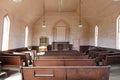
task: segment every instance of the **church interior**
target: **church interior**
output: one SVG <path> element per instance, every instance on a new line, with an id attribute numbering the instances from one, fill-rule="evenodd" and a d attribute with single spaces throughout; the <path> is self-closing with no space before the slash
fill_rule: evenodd
<path id="1" fill-rule="evenodd" d="M 0 3 L 0 80 L 120 80 L 120 22 L 120 0 L 1 0 Z"/>

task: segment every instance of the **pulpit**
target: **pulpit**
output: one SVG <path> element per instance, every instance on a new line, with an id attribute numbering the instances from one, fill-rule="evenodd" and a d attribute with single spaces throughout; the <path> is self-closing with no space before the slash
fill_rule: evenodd
<path id="1" fill-rule="evenodd" d="M 70 50 L 70 46 L 71 47 L 69 43 L 70 42 L 53 42 L 52 45 L 52 50 L 57 51 L 66 51 Z"/>

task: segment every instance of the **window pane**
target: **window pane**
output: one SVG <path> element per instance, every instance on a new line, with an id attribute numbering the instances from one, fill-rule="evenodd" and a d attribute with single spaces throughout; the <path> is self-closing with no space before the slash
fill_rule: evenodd
<path id="1" fill-rule="evenodd" d="M 3 32 L 3 36 L 2 47 L 2 51 L 7 50 L 8 50 L 8 46 L 9 42 L 8 44 L 9 40 L 9 33 L 10 25 L 10 21 L 8 16 L 7 16 L 5 17 L 4 18 L 4 23 Z"/>
<path id="2" fill-rule="evenodd" d="M 28 26 L 26 26 L 25 29 L 25 47 L 28 47 Z"/>
<path id="3" fill-rule="evenodd" d="M 117 33 L 116 36 L 117 34 L 116 38 L 117 36 L 116 41 L 116 48 L 119 49 L 120 49 L 120 15 L 117 20 L 117 25 L 116 30 L 117 28 L 116 32 Z"/>
<path id="4" fill-rule="evenodd" d="M 98 26 L 96 26 L 95 29 L 95 46 L 98 46 Z"/>

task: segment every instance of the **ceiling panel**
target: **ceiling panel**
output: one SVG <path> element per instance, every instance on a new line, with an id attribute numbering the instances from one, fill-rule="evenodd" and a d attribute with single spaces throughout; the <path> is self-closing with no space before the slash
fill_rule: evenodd
<path id="1" fill-rule="evenodd" d="M 62 11 L 66 11 L 67 12 L 71 11 L 72 13 L 72 11 L 76 11 L 78 7 L 78 0 L 63 0 Z"/>
<path id="2" fill-rule="evenodd" d="M 78 0 L 61 0 L 62 4 L 61 2 L 61 7 L 60 6 L 59 2 L 61 1 L 59 0 L 45 0 L 45 7 L 46 11 L 55 11 L 55 12 L 59 11 L 59 8 L 61 8 L 61 12 L 62 11 L 67 12 L 72 11 L 76 11 L 76 10 L 78 6 Z"/>
<path id="3" fill-rule="evenodd" d="M 58 0 L 45 0 L 45 10 L 48 11 L 58 11 L 58 5 L 59 7 Z"/>
<path id="4" fill-rule="evenodd" d="M 0 7 L 1 11 L 5 11 L 9 14 L 13 15 L 20 19 L 25 21 L 31 23 L 36 20 L 40 18 L 41 18 L 43 11 L 43 0 L 24 0 L 20 3 L 15 3 L 11 1 L 13 0 L 0 0 Z M 120 0 L 119 2 L 115 2 L 111 0 L 82 0 L 81 6 L 82 10 L 82 17 L 87 19 L 84 20 L 89 20 L 86 22 L 93 22 L 97 20 L 99 21 L 103 18 L 111 13 L 113 13 L 113 11 L 118 11 L 116 12 L 120 13 Z M 62 12 L 76 12 L 78 8 L 78 0 L 62 0 L 61 9 Z M 61 0 L 45 0 L 45 11 L 50 12 L 58 12 L 60 7 L 59 6 L 59 1 Z"/>

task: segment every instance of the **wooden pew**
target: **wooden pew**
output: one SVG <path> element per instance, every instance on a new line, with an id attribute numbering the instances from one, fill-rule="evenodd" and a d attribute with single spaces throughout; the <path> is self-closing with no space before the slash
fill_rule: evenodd
<path id="1" fill-rule="evenodd" d="M 79 56 L 63 56 L 63 59 L 88 59 L 88 55 L 81 55 Z"/>
<path id="2" fill-rule="evenodd" d="M 43 59 L 39 60 L 33 60 L 33 66 L 95 66 L 95 60 L 93 59 Z"/>
<path id="3" fill-rule="evenodd" d="M 82 55 L 80 56 L 40 56 L 39 59 L 88 59 L 88 55 Z"/>
<path id="4" fill-rule="evenodd" d="M 63 56 L 40 56 L 38 60 L 45 59 L 63 59 Z"/>
<path id="5" fill-rule="evenodd" d="M 65 61 L 64 59 L 64 63 L 65 65 L 63 66 L 95 66 L 95 60 L 93 59 L 66 59 Z"/>
<path id="6" fill-rule="evenodd" d="M 105 56 L 113 56 L 118 55 L 119 57 L 120 53 L 120 52 L 116 53 L 102 53 L 97 55 L 99 56 L 95 59 L 98 61 L 101 61 L 107 57 Z"/>
<path id="7" fill-rule="evenodd" d="M 21 57 L 25 63 L 25 66 L 29 66 L 27 65 L 32 64 L 32 59 L 29 52 L 25 53 L 26 52 L 13 52 L 14 55 L 22 56 Z"/>
<path id="8" fill-rule="evenodd" d="M 23 64 L 21 63 L 23 63 L 20 57 L 21 56 L 0 56 L 0 60 L 2 63 L 2 67 L 5 68 L 9 68 L 7 67 L 14 68 L 17 67 L 15 68 L 20 68 Z"/>
<path id="9" fill-rule="evenodd" d="M 101 61 L 103 60 L 107 57 L 105 56 L 109 56 L 120 55 L 120 52 L 114 51 L 101 50 L 97 50 L 99 51 L 90 51 L 89 54 L 90 59 L 91 58 L 95 58 L 96 60 L 96 64 L 99 65 L 99 62 L 103 62 Z"/>
<path id="10" fill-rule="evenodd" d="M 30 50 L 26 51 L 21 51 L 21 53 L 26 53 L 30 54 L 31 60 L 34 60 L 36 56 L 37 53 L 36 50 Z"/>
<path id="11" fill-rule="evenodd" d="M 33 60 L 33 66 L 64 66 L 64 61 L 63 60 L 53 59 L 42 59 L 40 60 Z"/>
<path id="12" fill-rule="evenodd" d="M 84 54 L 80 54 L 78 51 L 46 51 L 44 55 L 45 56 L 79 56 Z"/>
<path id="13" fill-rule="evenodd" d="M 120 55 L 114 55 L 110 56 L 106 56 L 106 58 L 101 61 L 103 61 L 103 65 L 111 65 L 116 64 L 120 64 Z"/>
<path id="14" fill-rule="evenodd" d="M 22 80 L 109 80 L 109 76 L 110 68 L 109 66 L 41 66 L 39 67 L 24 67 L 21 69 L 22 73 Z"/>
<path id="15" fill-rule="evenodd" d="M 30 65 L 28 63 L 29 58 L 28 60 L 29 54 L 24 54 L 26 53 L 22 54 L 16 54 L 4 53 L 5 54 L 0 54 L 0 56 L 19 56 L 21 60 L 25 63 L 25 67 L 26 66 Z"/>

